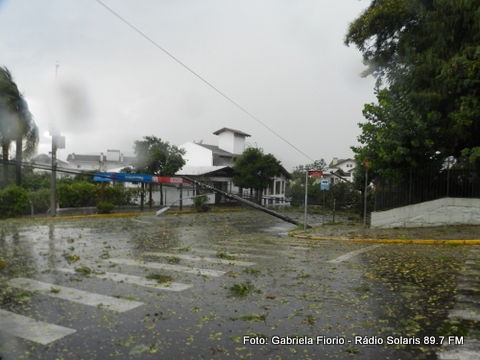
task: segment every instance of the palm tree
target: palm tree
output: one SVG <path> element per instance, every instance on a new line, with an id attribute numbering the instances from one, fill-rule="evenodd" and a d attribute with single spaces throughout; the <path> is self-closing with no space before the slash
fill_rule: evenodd
<path id="1" fill-rule="evenodd" d="M 15 140 L 16 142 L 16 185 L 21 186 L 22 162 L 23 158 L 29 158 L 35 154 L 39 140 L 38 129 L 29 110 L 28 105 L 23 96 L 21 96 L 20 106 L 20 131 Z"/>
<path id="2" fill-rule="evenodd" d="M 0 143 L 2 151 L 3 165 L 3 187 L 6 187 L 8 183 L 8 170 L 9 160 L 8 158 L 11 142 L 16 141 L 16 160 L 17 164 L 16 179 L 17 186 L 21 184 L 21 163 L 24 151 L 26 155 L 32 155 L 35 151 L 38 141 L 38 129 L 34 122 L 26 101 L 18 89 L 9 70 L 5 67 L 0 67 Z M 22 142 L 25 140 L 25 150 Z"/>

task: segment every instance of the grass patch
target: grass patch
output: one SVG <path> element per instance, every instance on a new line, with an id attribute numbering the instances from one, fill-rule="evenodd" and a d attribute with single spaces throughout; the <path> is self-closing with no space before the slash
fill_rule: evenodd
<path id="1" fill-rule="evenodd" d="M 246 268 L 242 271 L 244 272 L 251 275 L 256 275 L 260 274 L 260 270 L 257 268 Z"/>
<path id="2" fill-rule="evenodd" d="M 182 247 L 184 248 L 180 248 L 176 251 L 181 252 L 189 252 L 190 250 L 190 248 L 188 247 Z"/>
<path id="3" fill-rule="evenodd" d="M 302 322 L 310 325 L 314 325 L 316 321 L 316 318 L 312 315 L 306 315 L 304 320 Z"/>
<path id="4" fill-rule="evenodd" d="M 75 267 L 75 272 L 86 276 L 90 276 L 92 272 L 92 270 L 88 267 L 84 265 L 81 266 L 76 268 Z"/>
<path id="5" fill-rule="evenodd" d="M 68 261 L 73 263 L 80 260 L 80 257 L 78 255 L 72 254 L 65 254 L 64 256 Z"/>
<path id="6" fill-rule="evenodd" d="M 370 291 L 370 287 L 366 285 L 361 285 L 363 286 L 360 286 L 353 288 L 354 291 L 359 292 L 366 292 Z"/>
<path id="7" fill-rule="evenodd" d="M 172 282 L 174 278 L 168 275 L 160 274 L 150 274 L 146 276 L 146 279 L 153 280 L 157 281 L 158 284 L 162 284 L 170 282 Z"/>
<path id="8" fill-rule="evenodd" d="M 105 274 L 105 272 L 104 272 L 93 270 L 88 267 L 84 265 L 80 265 L 82 266 L 75 268 L 75 272 L 81 274 L 85 276 L 95 275 L 95 274 L 99 275 L 101 274 Z"/>
<path id="9" fill-rule="evenodd" d="M 253 323 L 254 322 L 265 322 L 267 317 L 267 315 L 265 314 L 259 314 L 261 315 L 256 314 L 253 314 L 249 315 L 243 315 L 238 317 L 239 320 L 241 320 Z"/>
<path id="10" fill-rule="evenodd" d="M 305 279 L 310 277 L 310 275 L 302 271 L 303 272 L 301 272 L 293 279 Z"/>
<path id="11" fill-rule="evenodd" d="M 237 257 L 233 255 L 230 255 L 226 253 L 224 253 L 220 252 L 216 254 L 216 257 L 221 259 L 230 260 L 237 260 Z"/>
<path id="12" fill-rule="evenodd" d="M 462 322 L 454 320 L 445 320 L 442 324 L 437 330 L 438 334 L 438 335 L 447 336 L 467 336 L 468 334 L 468 330 L 466 326 Z"/>
<path id="13" fill-rule="evenodd" d="M 250 294 L 253 291 L 254 287 L 252 283 L 246 282 L 247 283 L 243 283 L 235 284 L 229 289 L 234 295 L 241 296 L 246 296 Z"/>
<path id="14" fill-rule="evenodd" d="M 172 264 L 177 264 L 179 263 L 181 259 L 178 257 L 173 256 L 171 257 L 167 257 L 167 263 Z"/>

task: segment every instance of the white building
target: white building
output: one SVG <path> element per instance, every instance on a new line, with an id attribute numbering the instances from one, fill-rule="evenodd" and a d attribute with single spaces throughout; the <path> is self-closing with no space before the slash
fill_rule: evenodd
<path id="1" fill-rule="evenodd" d="M 323 173 L 323 178 L 329 180 L 332 185 L 344 181 L 353 182 L 354 170 L 356 166 L 355 160 L 350 158 L 344 159 L 339 159 L 334 157 L 328 166 L 328 167 Z"/>
<path id="2" fill-rule="evenodd" d="M 232 180 L 234 163 L 236 158 L 240 157 L 244 150 L 245 146 L 246 138 L 252 136 L 241 131 L 225 127 L 212 133 L 218 136 L 218 146 L 192 142 L 188 142 L 178 147 L 185 150 L 184 158 L 187 164 L 176 175 L 192 176 L 191 177 L 201 181 L 206 181 L 216 188 L 228 192 L 250 197 L 250 191 L 243 189 L 243 195 L 241 190 L 233 184 Z M 291 175 L 282 167 L 280 173 L 275 176 L 270 187 L 264 191 L 263 200 L 264 205 L 276 204 L 281 205 L 287 204 L 285 201 L 285 189 L 286 181 Z M 229 201 L 222 196 L 217 194 L 214 202 L 218 204 Z"/>
<path id="3" fill-rule="evenodd" d="M 103 152 L 98 155 L 88 155 L 78 154 L 72 153 L 67 156 L 67 162 L 69 163 L 69 167 L 80 171 L 97 170 L 101 172 L 109 171 L 115 168 L 124 167 L 130 165 L 135 158 L 134 156 L 125 156 L 118 150 L 107 150 L 106 155 Z"/>

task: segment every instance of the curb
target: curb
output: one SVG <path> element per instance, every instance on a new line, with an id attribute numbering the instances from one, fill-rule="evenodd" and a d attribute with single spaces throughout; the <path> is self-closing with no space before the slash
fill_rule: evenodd
<path id="1" fill-rule="evenodd" d="M 418 244 L 452 244 L 473 245 L 480 244 L 480 240 L 471 239 L 467 240 L 463 239 L 456 240 L 450 239 L 451 240 L 419 239 L 410 240 L 396 239 L 369 239 L 347 238 L 336 238 L 316 237 L 304 235 L 298 235 L 289 233 L 289 236 L 294 238 L 310 240 L 331 240 L 336 241 L 359 242 L 382 243 L 395 243 Z"/>
<path id="2" fill-rule="evenodd" d="M 139 212 L 135 213 L 126 213 L 104 214 L 75 215 L 69 216 L 43 217 L 41 218 L 23 218 L 7 219 L 10 220 L 16 220 L 14 221 L 23 220 L 57 220 L 74 219 L 97 218 L 103 218 L 126 217 L 137 217 L 145 215 L 155 215 L 155 212 Z M 182 211 L 178 210 L 174 210 L 166 213 L 166 215 L 174 215 L 193 214 L 197 214 L 201 213 L 194 210 L 186 210 Z M 243 209 L 224 209 L 220 210 L 211 210 L 206 213 L 220 213 L 239 212 L 246 211 Z"/>

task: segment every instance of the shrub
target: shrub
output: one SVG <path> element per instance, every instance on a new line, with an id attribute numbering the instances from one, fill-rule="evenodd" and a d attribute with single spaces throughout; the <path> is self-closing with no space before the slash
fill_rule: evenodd
<path id="1" fill-rule="evenodd" d="M 199 212 L 205 212 L 210 210 L 210 207 L 207 205 L 208 197 L 207 195 L 203 195 L 192 199 L 193 201 L 192 209 L 193 209 Z"/>
<path id="2" fill-rule="evenodd" d="M 28 205 L 28 192 L 21 187 L 12 185 L 0 191 L 0 217 L 13 217 L 22 213 L 25 211 Z"/>
<path id="3" fill-rule="evenodd" d="M 114 207 L 114 204 L 109 202 L 101 202 L 97 204 L 97 210 L 99 214 L 110 214 Z"/>
<path id="4" fill-rule="evenodd" d="M 51 189 L 46 188 L 41 188 L 36 191 L 28 193 L 28 200 L 31 206 L 33 206 L 33 211 L 35 214 L 42 213 L 46 213 L 50 206 Z M 30 208 L 25 211 L 30 212 Z"/>
<path id="5" fill-rule="evenodd" d="M 123 185 L 125 184 L 120 184 L 106 184 L 105 189 L 105 198 L 110 202 L 118 206 L 135 204 L 135 202 L 139 196 L 141 189 L 137 188 L 128 188 Z"/>
<path id="6" fill-rule="evenodd" d="M 79 207 L 94 206 L 98 202 L 99 196 L 99 187 L 94 184 L 86 182 L 75 182 L 71 184 L 62 183 L 57 186 L 57 197 L 60 207 Z"/>

